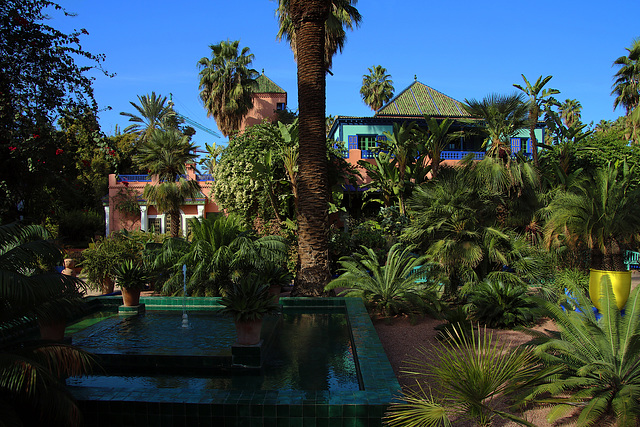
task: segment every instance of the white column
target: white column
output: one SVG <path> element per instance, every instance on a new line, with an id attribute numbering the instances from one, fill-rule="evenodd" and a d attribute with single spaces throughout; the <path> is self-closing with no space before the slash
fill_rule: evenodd
<path id="1" fill-rule="evenodd" d="M 110 210 L 109 206 L 104 206 L 105 216 L 105 236 L 108 236 L 110 232 L 110 228 L 109 225 L 110 221 L 109 214 L 109 210 Z"/>
<path id="2" fill-rule="evenodd" d="M 145 205 L 140 205 L 140 214 L 141 228 L 140 226 L 141 231 L 147 231 L 148 221 L 148 212 L 147 208 L 149 208 Z"/>
<path id="3" fill-rule="evenodd" d="M 197 214 L 199 218 L 204 219 L 204 214 L 205 206 L 203 205 L 197 205 Z"/>

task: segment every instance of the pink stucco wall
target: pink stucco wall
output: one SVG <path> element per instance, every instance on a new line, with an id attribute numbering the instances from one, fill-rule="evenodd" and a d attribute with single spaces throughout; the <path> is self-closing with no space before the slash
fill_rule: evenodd
<path id="1" fill-rule="evenodd" d="M 244 119 L 240 130 L 242 130 L 249 126 L 255 125 L 261 123 L 265 118 L 269 121 L 274 121 L 277 117 L 276 109 L 278 103 L 282 103 L 287 104 L 287 93 L 255 93 L 253 99 L 254 107 L 252 108 Z"/>
<path id="2" fill-rule="evenodd" d="M 136 215 L 120 212 L 115 207 L 118 195 L 122 191 L 129 191 L 141 196 L 147 184 L 153 185 L 157 183 L 157 179 L 148 182 L 132 180 L 124 181 L 118 181 L 115 174 L 109 174 L 109 222 L 108 227 L 110 232 L 124 229 L 129 230 L 141 230 L 141 214 Z M 198 181 L 206 198 L 204 205 L 204 216 L 211 212 L 219 212 L 217 205 L 213 202 L 210 196 L 212 181 Z M 181 211 L 186 215 L 198 215 L 198 206 L 190 204 L 181 206 Z M 148 206 L 147 215 L 153 215 L 162 214 L 153 206 Z M 193 167 L 188 167 L 187 173 L 190 179 L 196 179 L 196 174 Z"/>

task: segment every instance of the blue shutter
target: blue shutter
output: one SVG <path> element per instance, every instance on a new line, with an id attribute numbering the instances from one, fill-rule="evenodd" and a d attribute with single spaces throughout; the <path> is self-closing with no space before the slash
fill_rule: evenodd
<path id="1" fill-rule="evenodd" d="M 357 136 L 355 135 L 349 135 L 348 138 L 348 149 L 358 149 Z"/>
<path id="2" fill-rule="evenodd" d="M 512 138 L 510 139 L 511 143 L 511 150 L 512 154 L 516 154 L 516 153 L 520 152 L 521 148 L 521 143 L 520 138 Z"/>
<path id="3" fill-rule="evenodd" d="M 526 143 L 527 150 L 525 150 L 529 153 L 533 153 L 532 142 L 531 138 L 529 138 Z"/>

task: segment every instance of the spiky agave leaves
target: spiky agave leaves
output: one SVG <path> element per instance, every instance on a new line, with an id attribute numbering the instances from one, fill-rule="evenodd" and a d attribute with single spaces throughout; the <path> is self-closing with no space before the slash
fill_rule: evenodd
<path id="1" fill-rule="evenodd" d="M 640 290 L 637 286 L 629 297 L 623 317 L 617 306 L 610 281 L 606 276 L 600 285 L 604 291 L 601 301 L 601 319 L 596 319 L 589 299 L 583 295 L 576 295 L 583 312 L 564 311 L 556 305 L 545 301 L 540 301 L 560 328 L 560 333 L 537 334 L 536 340 L 541 343 L 535 350 L 536 355 L 550 368 L 554 375 L 548 377 L 548 383 L 538 386 L 525 400 L 557 404 L 548 417 L 550 421 L 556 420 L 573 410 L 578 410 L 577 425 L 592 425 L 610 416 L 616 417 L 617 425 L 628 426 L 636 425 L 639 419 L 640 403 Z"/>
<path id="2" fill-rule="evenodd" d="M 479 425 L 487 425 L 496 416 L 526 425 L 533 425 L 509 412 L 499 410 L 497 404 L 529 387 L 537 379 L 538 363 L 529 348 L 519 347 L 512 350 L 507 343 L 495 341 L 492 335 L 479 327 L 467 334 L 454 327 L 448 334 L 448 339 L 442 346 L 434 346 L 430 349 L 422 348 L 418 349 L 418 356 L 406 362 L 408 366 L 401 372 L 415 378 L 418 383 L 422 380 L 428 379 L 437 384 L 441 399 L 437 401 L 421 387 L 414 391 L 405 393 L 405 403 L 393 403 L 386 417 L 392 425 L 400 425 L 399 420 L 405 419 L 411 414 L 411 425 L 422 426 L 449 425 L 448 414 L 471 418 Z"/>

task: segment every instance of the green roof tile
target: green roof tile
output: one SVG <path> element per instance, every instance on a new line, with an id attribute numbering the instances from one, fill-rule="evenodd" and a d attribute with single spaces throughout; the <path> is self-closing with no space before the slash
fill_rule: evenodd
<path id="1" fill-rule="evenodd" d="M 258 87 L 254 89 L 254 93 L 286 93 L 286 91 L 284 90 L 263 74 L 261 74 L 256 80 L 257 86 Z"/>
<path id="2" fill-rule="evenodd" d="M 375 116 L 421 116 L 426 115 L 440 117 L 471 117 L 465 110 L 460 102 L 422 83 L 416 81 L 399 94 L 386 105 L 376 112 Z"/>

